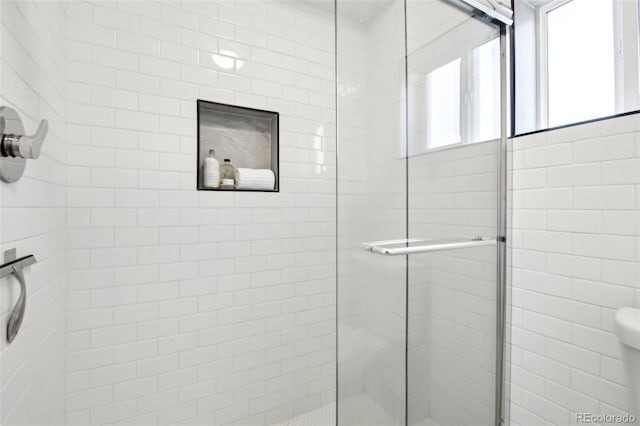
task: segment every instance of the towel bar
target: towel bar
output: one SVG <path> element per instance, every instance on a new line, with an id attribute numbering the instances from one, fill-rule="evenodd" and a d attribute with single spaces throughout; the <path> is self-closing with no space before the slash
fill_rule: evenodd
<path id="1" fill-rule="evenodd" d="M 475 247 L 492 245 L 496 243 L 496 238 L 475 237 L 466 237 L 443 239 L 436 239 L 432 240 L 426 239 L 410 239 L 382 241 L 363 243 L 365 250 L 378 254 L 393 256 L 430 252 L 434 252 Z"/>

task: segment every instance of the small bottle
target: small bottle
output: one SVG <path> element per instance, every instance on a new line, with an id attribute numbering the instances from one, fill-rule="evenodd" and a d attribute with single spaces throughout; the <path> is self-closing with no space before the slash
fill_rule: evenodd
<path id="1" fill-rule="evenodd" d="M 220 181 L 220 168 L 219 163 L 214 156 L 215 154 L 214 150 L 210 148 L 209 154 L 204 161 L 204 176 L 203 183 L 205 187 L 210 188 L 218 188 Z"/>
<path id="2" fill-rule="evenodd" d="M 224 159 L 224 163 L 220 167 L 220 188 L 234 188 L 235 182 L 235 171 L 233 166 L 231 163 L 230 159 Z"/>

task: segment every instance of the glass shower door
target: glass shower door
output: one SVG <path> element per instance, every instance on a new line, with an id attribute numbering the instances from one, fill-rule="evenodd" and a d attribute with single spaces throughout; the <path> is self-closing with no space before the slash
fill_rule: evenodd
<path id="1" fill-rule="evenodd" d="M 500 24 L 456 2 L 425 0 L 353 2 L 337 0 L 338 153 L 338 346 L 337 421 L 340 426 L 437 425 L 491 425 L 496 423 L 496 399 L 500 400 L 500 365 L 504 301 L 501 294 L 503 258 L 502 237 L 504 198 L 504 114 L 501 52 L 504 47 L 505 31 Z"/>
<path id="2" fill-rule="evenodd" d="M 403 107 L 405 82 L 404 65 L 404 4 L 402 0 L 384 0 L 365 2 L 340 1 L 337 5 L 338 102 L 338 132 L 340 141 L 338 168 L 338 293 L 337 298 L 338 320 L 338 424 L 354 426 L 403 426 L 405 420 L 406 278 L 406 259 L 402 257 L 382 259 L 363 250 L 362 242 L 404 238 L 407 232 L 406 215 L 406 164 L 399 154 L 405 139 Z"/>
<path id="3" fill-rule="evenodd" d="M 408 255 L 407 386 L 407 425 L 492 425 L 495 421 L 498 303 L 497 249 L 499 188 L 498 183 L 501 141 L 500 26 L 467 15 L 445 4 L 441 7 L 439 15 L 444 21 L 437 30 L 428 31 L 423 21 L 434 14 L 434 1 L 408 1 L 407 6 L 408 53 L 407 58 L 408 88 L 408 235 L 424 250 Z"/>

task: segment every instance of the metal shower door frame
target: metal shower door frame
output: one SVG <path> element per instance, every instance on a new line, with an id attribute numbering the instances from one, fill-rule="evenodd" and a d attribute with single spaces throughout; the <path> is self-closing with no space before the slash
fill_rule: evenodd
<path id="1" fill-rule="evenodd" d="M 498 26 L 500 34 L 500 106 L 501 132 L 498 148 L 497 193 L 497 222 L 496 245 L 497 254 L 496 267 L 496 364 L 494 426 L 509 425 L 508 393 L 509 377 L 509 369 L 507 363 L 509 348 L 507 344 L 507 323 L 509 319 L 507 307 L 509 273 L 507 256 L 508 250 L 507 228 L 509 220 L 508 189 L 508 139 L 513 128 L 513 117 L 511 109 L 513 104 L 512 45 L 513 47 L 512 12 L 496 5 L 496 0 L 488 0 L 488 5 L 478 0 L 442 0 L 448 3 L 465 10 L 478 19 L 485 19 Z M 336 58 L 334 65 L 336 124 L 339 118 L 338 73 L 337 51 L 338 45 L 338 0 L 334 0 L 334 43 Z M 336 404 L 335 421 L 339 426 L 339 374 L 338 353 L 339 349 L 338 332 L 338 306 L 336 306 L 336 370 L 335 385 Z M 408 381 L 408 364 L 406 358 L 408 351 L 405 347 L 405 425 L 407 424 L 408 402 L 406 385 Z M 336 162 L 339 158 L 339 132 L 336 128 Z M 336 266 L 336 305 L 338 297 L 338 266 Z M 407 0 L 404 0 L 405 32 L 407 28 L 406 21 L 406 8 Z M 406 38 L 405 34 L 405 73 L 407 64 Z M 336 261 L 338 264 L 338 249 L 336 241 Z M 336 232 L 338 224 L 336 206 Z M 339 178 L 336 174 L 336 191 Z M 404 332 L 408 334 L 408 323 Z M 408 345 L 408 335 L 404 339 Z M 408 287 L 406 295 L 408 303 Z"/>

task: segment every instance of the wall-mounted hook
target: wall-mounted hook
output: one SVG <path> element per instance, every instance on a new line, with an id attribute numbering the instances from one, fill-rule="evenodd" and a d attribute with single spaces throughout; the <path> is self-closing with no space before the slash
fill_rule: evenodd
<path id="1" fill-rule="evenodd" d="M 10 249 L 5 252 L 5 264 L 0 266 L 0 279 L 9 276 L 13 276 L 18 280 L 20 287 L 20 295 L 9 317 L 7 325 L 7 342 L 12 343 L 16 336 L 22 323 L 24 317 L 26 306 L 26 284 L 23 269 L 28 266 L 36 263 L 36 259 L 32 254 L 18 259 L 16 259 L 16 249 Z"/>
<path id="2" fill-rule="evenodd" d="M 17 181 L 23 174 L 26 163 L 26 159 L 36 159 L 40 156 L 41 148 L 48 131 L 48 122 L 43 119 L 34 135 L 26 135 L 23 124 L 18 114 L 13 108 L 7 107 L 0 107 L 0 132 L 3 136 L 0 140 L 0 179 L 5 182 L 10 183 Z"/>

